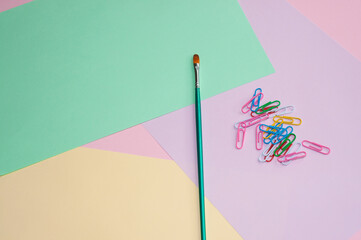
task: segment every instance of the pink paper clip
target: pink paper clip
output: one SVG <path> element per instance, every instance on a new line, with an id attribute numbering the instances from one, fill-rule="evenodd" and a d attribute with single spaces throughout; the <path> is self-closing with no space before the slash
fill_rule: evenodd
<path id="1" fill-rule="evenodd" d="M 256 131 L 255 129 L 256 135 L 256 148 L 257 150 L 261 150 L 263 146 L 263 133 L 264 132 L 260 131 L 259 126 L 262 124 L 258 124 L 256 127 Z"/>
<path id="2" fill-rule="evenodd" d="M 320 153 L 326 155 L 328 155 L 330 152 L 330 148 L 327 147 L 313 142 L 307 141 L 309 140 L 306 140 L 302 141 L 302 146 L 304 146 L 304 147 Z"/>
<path id="3" fill-rule="evenodd" d="M 264 93 L 260 92 L 258 93 L 254 96 L 241 108 L 241 112 L 244 113 L 246 113 L 250 111 L 251 105 L 253 100 L 259 96 L 261 96 L 261 100 L 262 100 L 264 95 L 262 94 Z"/>
<path id="4" fill-rule="evenodd" d="M 267 120 L 269 117 L 269 115 L 265 114 L 267 115 L 261 115 L 256 117 L 250 118 L 241 122 L 237 123 L 236 124 L 236 125 L 240 124 L 243 128 L 246 128 L 254 125 L 259 123 L 259 122 Z"/>
<path id="5" fill-rule="evenodd" d="M 300 142 L 296 142 L 298 143 L 293 143 L 287 154 L 288 155 L 292 153 L 294 153 L 298 152 L 302 145 Z M 282 156 L 281 156 L 276 160 L 280 160 L 282 161 L 278 161 L 282 164 L 286 166 L 290 164 L 292 162 L 290 161 L 285 161 L 285 162 L 281 160 L 284 160 L 285 155 Z"/>
<path id="6" fill-rule="evenodd" d="M 281 164 L 282 162 L 284 165 L 288 165 L 289 164 L 285 164 L 283 163 L 289 163 L 291 161 L 302 158 L 306 157 L 306 152 L 302 151 L 300 152 L 298 152 L 290 153 L 278 158 L 278 160 Z"/>
<path id="7" fill-rule="evenodd" d="M 237 131 L 236 144 L 236 148 L 238 149 L 242 149 L 242 148 L 244 144 L 245 135 L 246 129 L 241 127 L 240 124 L 241 123 L 239 123 Z M 242 132 L 242 140 L 240 140 L 241 135 L 240 132 Z"/>

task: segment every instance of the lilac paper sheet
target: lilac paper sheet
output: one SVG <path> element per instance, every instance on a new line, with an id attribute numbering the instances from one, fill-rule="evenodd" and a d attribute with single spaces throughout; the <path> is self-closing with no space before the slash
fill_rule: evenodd
<path id="1" fill-rule="evenodd" d="M 333 240 L 348 239 L 361 228 L 361 159 L 359 152 L 361 129 L 360 93 L 361 83 L 361 64 L 352 56 L 283 0 L 239 0 L 241 5 L 252 26 L 276 70 L 274 74 L 213 97 L 202 102 L 205 176 L 205 187 L 206 195 L 225 217 L 246 240 L 276 239 L 281 240 L 318 240 L 322 239 Z M 257 87 L 261 87 L 265 95 L 263 102 L 279 98 L 283 106 L 291 104 L 297 106 L 293 116 L 301 117 L 303 121 L 302 125 L 294 128 L 298 141 L 308 139 L 331 147 L 331 154 L 327 156 L 307 150 L 307 158 L 293 162 L 286 167 L 274 161 L 268 164 L 257 162 L 260 152 L 255 149 L 254 127 L 247 129 L 244 149 L 236 151 L 234 123 L 247 117 L 240 112 L 240 107 L 250 98 Z M 197 183 L 194 107 L 190 106 L 148 122 L 144 126 L 193 181 Z M 207 84 L 207 79 L 201 79 L 203 85 Z"/>

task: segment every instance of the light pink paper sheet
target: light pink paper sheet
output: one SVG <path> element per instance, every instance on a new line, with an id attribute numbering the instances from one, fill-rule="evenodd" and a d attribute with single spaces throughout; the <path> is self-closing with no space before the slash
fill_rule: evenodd
<path id="1" fill-rule="evenodd" d="M 352 236 L 350 240 L 361 240 L 361 229 L 360 231 L 356 233 L 356 234 Z"/>
<path id="2" fill-rule="evenodd" d="M 33 1 L 31 0 L 0 0 L 0 12 L 2 12 L 10 9 L 24 4 Z"/>
<path id="3" fill-rule="evenodd" d="M 361 61 L 361 1 L 359 0 L 286 0 L 290 3 L 298 10 L 324 31 L 333 39 L 340 44 L 357 58 Z"/>
<path id="4" fill-rule="evenodd" d="M 285 0 L 239 0 L 241 5 L 253 28 L 276 70 L 274 74 L 203 101 L 203 120 L 205 187 L 206 195 L 225 217 L 246 240 L 276 239 L 281 240 L 317 240 L 322 239 L 333 240 L 348 239 L 361 228 L 361 159 L 360 155 L 361 117 L 360 105 L 361 99 L 361 63 L 291 6 Z M 250 98 L 257 87 L 261 87 L 265 95 L 264 102 L 278 98 L 284 106 L 291 104 L 297 106 L 294 115 L 303 119 L 301 127 L 295 127 L 297 141 L 306 139 L 331 147 L 331 154 L 326 156 L 306 149 L 308 156 L 304 159 L 298 160 L 286 167 L 274 161 L 268 164 L 256 161 L 260 153 L 255 148 L 254 127 L 247 129 L 244 149 L 238 151 L 235 147 L 236 132 L 233 124 L 247 117 L 240 112 L 241 106 Z M 197 170 L 194 107 L 190 106 L 143 124 L 167 152 L 172 157 L 194 182 L 197 182 Z M 206 85 L 207 79 L 201 78 L 201 84 Z"/>
<path id="5" fill-rule="evenodd" d="M 108 136 L 82 146 L 84 147 L 103 150 L 132 154 L 137 155 L 157 158 L 164 159 L 171 159 L 169 156 L 161 147 L 145 128 L 141 125 L 138 125 L 125 130 Z"/>

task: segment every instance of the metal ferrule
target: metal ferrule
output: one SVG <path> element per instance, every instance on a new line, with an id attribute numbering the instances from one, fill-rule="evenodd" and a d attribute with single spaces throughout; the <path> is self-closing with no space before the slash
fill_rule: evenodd
<path id="1" fill-rule="evenodd" d="M 199 72 L 199 63 L 194 63 L 195 75 L 195 84 L 196 88 L 200 88 Z"/>

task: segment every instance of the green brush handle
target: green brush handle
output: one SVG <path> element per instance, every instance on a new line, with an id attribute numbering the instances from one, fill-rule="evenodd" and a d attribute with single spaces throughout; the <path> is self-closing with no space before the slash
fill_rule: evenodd
<path id="1" fill-rule="evenodd" d="M 195 106 L 196 122 L 197 144 L 197 148 L 198 168 L 198 172 L 199 194 L 200 213 L 201 233 L 201 240 L 206 240 L 206 234 L 205 213 L 204 188 L 203 166 L 203 158 L 202 137 L 202 130 L 201 109 L 201 104 L 200 89 L 198 86 L 196 89 L 195 95 L 196 99 Z"/>

